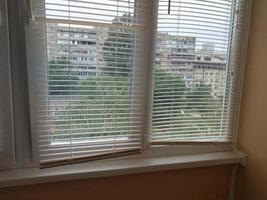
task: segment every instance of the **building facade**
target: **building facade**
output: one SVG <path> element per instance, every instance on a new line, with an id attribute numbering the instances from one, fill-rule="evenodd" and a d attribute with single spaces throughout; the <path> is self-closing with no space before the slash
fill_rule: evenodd
<path id="1" fill-rule="evenodd" d="M 102 63 L 103 66 L 103 59 L 102 52 L 103 42 L 107 36 L 107 34 L 103 28 L 99 29 L 98 28 L 78 27 L 73 26 L 71 27 L 63 25 L 56 24 L 51 25 L 47 26 L 47 36 L 50 42 L 48 43 L 47 48 L 48 60 L 67 60 L 71 65 L 71 70 L 77 75 L 80 80 L 85 79 L 89 76 L 94 76 L 100 71 L 99 67 Z"/>
<path id="2" fill-rule="evenodd" d="M 196 50 L 196 38 L 194 37 L 177 36 L 160 33 L 156 39 L 156 52 L 155 65 L 160 68 L 167 72 L 175 73 L 181 77 L 185 81 L 187 88 L 193 89 L 199 85 L 203 83 L 211 88 L 211 93 L 214 98 L 220 98 L 224 95 L 225 91 L 226 63 L 226 59 L 224 55 L 216 52 L 214 43 L 203 43 L 201 50 Z"/>

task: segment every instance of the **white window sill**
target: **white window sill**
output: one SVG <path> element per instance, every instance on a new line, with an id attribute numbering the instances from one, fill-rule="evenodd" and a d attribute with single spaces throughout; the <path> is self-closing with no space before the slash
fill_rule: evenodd
<path id="1" fill-rule="evenodd" d="M 3 171 L 0 172 L 0 188 L 32 184 L 36 184 L 71 180 L 86 179 L 100 177 L 106 177 L 110 176 L 131 174 L 151 172 L 180 169 L 219 165 L 236 164 L 244 164 L 246 160 L 246 155 L 240 152 L 225 151 L 223 152 L 207 153 L 161 157 L 139 158 L 126 159 L 124 160 L 112 160 L 100 161 L 78 164 L 44 169 L 34 168 L 18 169 Z"/>

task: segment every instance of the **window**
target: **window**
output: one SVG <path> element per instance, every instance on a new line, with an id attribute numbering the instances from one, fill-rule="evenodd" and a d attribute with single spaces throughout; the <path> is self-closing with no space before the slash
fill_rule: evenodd
<path id="1" fill-rule="evenodd" d="M 142 72 L 144 65 L 140 55 L 144 48 L 145 23 L 144 18 L 144 3 L 139 0 L 119 1 L 109 0 L 98 2 L 91 0 L 83 1 L 46 0 L 42 1 L 32 1 L 36 23 L 32 27 L 44 31 L 42 35 L 35 34 L 43 44 L 34 48 L 42 49 L 37 59 L 46 57 L 41 64 L 37 63 L 33 68 L 38 67 L 42 73 L 37 73 L 42 80 L 36 90 L 42 92 L 38 101 L 38 133 L 40 162 L 44 165 L 50 164 L 54 161 L 62 161 L 79 159 L 82 157 L 99 158 L 141 152 L 142 148 L 142 109 L 144 105 L 143 90 L 144 80 Z M 96 65 L 94 73 L 87 73 L 89 70 L 81 70 L 81 66 L 88 67 Z M 63 38 L 59 32 L 65 33 Z M 93 53 L 88 56 L 88 50 Z M 83 38 L 81 34 L 89 36 Z M 30 58 L 32 60 L 37 58 Z"/>
<path id="2" fill-rule="evenodd" d="M 83 161 L 100 159 L 140 153 L 153 146 L 186 143 L 232 143 L 238 103 L 236 98 L 239 85 L 244 34 L 246 29 L 246 15 L 248 8 L 247 0 L 218 0 L 214 1 L 190 0 L 157 0 L 153 1 L 139 0 L 42 0 L 30 1 L 33 15 L 26 27 L 26 39 L 30 92 L 33 156 L 40 162 L 42 167 L 47 167 Z"/>
<path id="3" fill-rule="evenodd" d="M 172 0 L 170 9 L 168 12 L 169 2 L 165 0 L 158 0 L 157 28 L 156 35 L 157 39 L 155 60 L 159 53 L 165 55 L 171 52 L 166 42 L 183 40 L 183 44 L 191 41 L 195 41 L 192 46 L 193 50 L 193 57 L 189 53 L 185 55 L 190 49 L 189 45 L 182 48 L 178 45 L 175 47 L 179 53 L 190 60 L 186 65 L 172 64 L 163 61 L 162 64 L 154 64 L 154 85 L 153 114 L 152 133 L 151 138 L 152 142 L 182 142 L 186 141 L 231 142 L 232 136 L 232 108 L 234 81 L 235 77 L 231 75 L 239 66 L 234 64 L 235 57 L 233 55 L 238 45 L 236 39 L 239 33 L 238 25 L 240 18 L 239 14 L 243 7 L 243 1 L 227 1 L 223 0 L 211 1 L 185 0 Z M 199 80 L 191 85 L 187 85 L 182 73 L 170 73 L 169 68 L 190 68 L 190 65 L 198 65 L 203 64 L 203 72 L 207 75 L 212 73 L 211 65 L 217 71 L 222 72 L 215 77 L 221 80 L 215 82 L 207 76 L 201 76 L 195 77 Z M 199 70 L 196 68 L 189 72 L 185 75 L 192 76 Z M 214 91 L 221 84 L 220 91 Z M 223 94 L 222 96 L 216 96 L 217 92 Z M 221 57 L 219 63 L 217 57 Z"/>

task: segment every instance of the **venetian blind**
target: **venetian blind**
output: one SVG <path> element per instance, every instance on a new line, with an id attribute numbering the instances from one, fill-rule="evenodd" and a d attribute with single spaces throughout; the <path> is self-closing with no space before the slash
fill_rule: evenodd
<path id="1" fill-rule="evenodd" d="M 244 14 L 247 8 L 247 0 L 218 0 L 214 1 L 204 0 L 159 0 L 157 6 L 157 25 L 155 45 L 154 64 L 154 84 L 152 130 L 151 141 L 155 143 L 166 142 L 230 142 L 232 139 L 234 98 L 236 93 L 236 82 L 240 67 L 241 44 L 244 30 L 245 18 Z"/>
<path id="2" fill-rule="evenodd" d="M 32 46 L 39 42 L 39 53 L 32 52 L 40 59 L 32 58 L 34 55 L 28 55 L 30 61 L 33 82 L 39 85 L 36 91 L 40 97 L 35 108 L 38 112 L 38 129 L 39 153 L 40 161 L 43 166 L 50 166 L 78 161 L 111 157 L 140 152 L 142 145 L 142 135 L 143 85 L 143 50 L 145 21 L 144 16 L 144 4 L 142 0 L 105 0 L 101 1 L 89 0 L 40 0 L 32 2 L 34 18 L 28 38 Z M 34 78 L 37 74 L 39 78 Z M 40 68 L 38 70 L 32 68 Z"/>

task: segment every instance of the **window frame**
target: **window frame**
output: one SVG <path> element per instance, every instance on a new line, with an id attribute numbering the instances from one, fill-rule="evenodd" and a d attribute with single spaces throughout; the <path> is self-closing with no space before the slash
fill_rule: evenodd
<path id="1" fill-rule="evenodd" d="M 0 126 L 1 130 L 0 137 L 0 169 L 4 169 L 8 168 L 13 167 L 15 163 L 14 140 L 13 120 L 12 109 L 12 94 L 11 96 L 12 91 L 11 78 L 10 57 L 9 36 L 9 26 L 8 17 L 7 0 L 0 1 L 0 40 L 1 44 L 0 49 L 0 60 L 1 64 L 0 77 L 0 91 L 1 95 L 0 104 L 0 111 L 1 109 L 0 118 L 1 119 Z"/>
<path id="2" fill-rule="evenodd" d="M 246 59 L 249 35 L 251 11 L 252 5 L 252 0 L 246 0 L 246 9 L 244 12 L 244 16 L 245 18 L 243 26 L 244 26 L 244 31 L 242 39 L 237 44 L 241 48 L 239 57 L 235 57 L 236 49 L 234 48 L 230 50 L 234 51 L 229 56 L 233 57 L 232 62 L 233 66 L 236 62 L 240 62 L 240 66 L 238 70 L 237 76 L 235 81 L 236 81 L 233 85 L 233 89 L 237 90 L 236 95 L 233 99 L 234 104 L 233 109 L 233 117 L 232 121 L 233 125 L 232 132 L 232 142 L 165 142 L 167 143 L 162 142 L 150 142 L 152 148 L 154 143 L 155 146 L 161 145 L 159 146 L 164 146 L 168 148 L 169 145 L 175 145 L 182 148 L 182 152 L 184 149 L 186 153 L 191 151 L 183 147 L 184 145 L 188 147 L 192 145 L 192 148 L 201 146 L 202 147 L 209 149 L 209 145 L 213 144 L 217 146 L 216 149 L 220 151 L 221 147 L 222 149 L 225 144 L 227 144 L 230 150 L 237 150 L 237 144 L 239 129 L 239 121 L 243 90 L 244 75 L 245 71 Z M 157 16 L 157 8 L 158 0 L 153 0 L 153 15 L 152 22 Z M 154 24 L 154 31 L 153 42 L 155 46 L 156 43 L 156 39 L 155 35 L 157 30 Z M 150 65 L 154 65 L 153 60 L 153 54 Z M 152 102 L 153 91 L 150 98 Z M 197 153 L 198 150 L 194 151 L 193 149 L 193 153 Z M 153 51 L 155 51 L 155 47 L 153 46 Z M 150 110 L 151 115 L 153 110 Z M 152 83 L 153 86 L 153 80 Z M 234 39 L 236 38 L 231 38 Z"/>
<path id="3" fill-rule="evenodd" d="M 31 112 L 32 118 L 31 116 L 32 122 L 31 127 L 33 131 L 32 135 L 34 142 L 32 146 L 34 154 L 34 165 L 38 165 L 40 160 L 38 152 L 39 152 L 38 138 L 40 134 L 38 136 L 38 121 L 35 119 L 38 119 L 38 114 L 32 108 Z M 30 84 L 31 88 L 30 89 L 30 100 L 32 105 L 35 105 L 31 107 L 37 108 L 39 99 L 36 94 L 38 89 L 35 84 Z M 139 75 L 141 76 L 133 76 L 132 87 L 132 93 L 136 92 L 140 93 L 140 91 L 134 89 L 137 84 L 140 84 L 140 82 L 145 83 L 145 76 Z M 30 75 L 29 80 L 30 83 L 34 83 L 34 77 L 38 77 L 38 70 L 33 69 L 32 66 L 27 66 Z M 47 46 L 46 41 L 41 41 L 43 48 L 39 48 L 43 55 L 45 55 L 44 62 L 47 67 Z M 28 23 L 34 23 L 38 22 L 45 23 L 40 17 L 31 17 Z M 68 140 L 64 143 L 60 144 L 55 144 L 54 143 L 55 147 L 66 148 L 70 146 Z M 29 31 L 29 35 L 26 34 L 26 40 L 29 39 L 35 38 L 33 33 L 31 36 L 31 31 L 26 24 L 26 32 Z M 49 139 L 50 136 L 45 134 L 41 135 L 47 138 L 44 145 L 53 145 L 51 139 Z M 146 34 L 145 27 L 144 30 L 140 31 L 137 28 L 135 38 L 139 34 Z M 44 39 L 46 39 L 46 24 L 42 29 L 42 34 L 44 35 Z M 139 102 L 145 102 L 145 95 L 140 95 Z M 140 73 L 140 69 L 136 69 L 137 67 L 133 68 L 134 73 Z M 141 147 L 138 153 L 143 151 L 143 144 L 141 141 Z M 140 111 L 140 118 L 142 118 L 145 113 Z M 65 150 L 58 150 L 57 153 L 65 153 Z M 45 97 L 47 94 L 47 90 L 41 94 Z M 26 9 L 28 9 L 32 7 L 26 4 Z M 29 16 L 31 16 L 32 11 L 26 14 Z M 131 141 L 131 138 L 127 138 L 126 141 Z M 37 40 L 32 44 L 38 44 Z M 126 152 L 130 152 L 133 150 L 126 150 Z M 45 4 L 45 0 L 43 0 L 42 4 Z M 139 68 L 143 67 L 139 63 Z M 24 0 L 26 2 L 30 2 L 32 1 Z M 140 41 L 135 43 L 139 45 Z M 139 57 L 135 57 L 136 61 Z M 47 83 L 44 87 L 48 87 Z M 133 97 L 130 101 L 134 101 Z M 142 129 L 145 125 L 141 125 Z M 98 157 L 102 157 L 101 153 Z M 141 139 L 144 134 L 141 134 Z M 145 92 L 141 90 L 142 94 Z M 145 0 L 141 0 L 142 3 Z M 92 148 L 89 145 L 88 148 Z M 138 10 L 136 14 L 138 15 Z M 134 121 L 130 123 L 135 123 Z M 84 142 L 85 144 L 89 142 Z M 132 113 L 129 114 L 132 115 Z M 48 80 L 43 80 L 46 81 Z M 41 99 L 44 100 L 46 99 Z"/>
<path id="4" fill-rule="evenodd" d="M 181 142 L 173 144 L 161 145 L 163 144 L 151 144 L 150 140 L 153 103 L 153 71 L 155 50 L 156 30 L 156 25 L 154 20 L 157 15 L 157 0 L 153 0 L 151 1 L 147 1 L 147 9 L 146 16 L 148 26 L 146 29 L 146 36 L 147 46 L 144 57 L 145 57 L 145 64 L 147 67 L 145 71 L 146 82 L 145 89 L 145 105 L 143 115 L 144 115 L 143 130 L 143 138 L 144 152 L 133 157 L 140 158 L 187 154 L 202 153 L 224 151 L 237 149 L 236 148 L 239 116 L 242 92 L 246 52 L 250 20 L 251 0 L 248 0 L 247 13 L 246 17 L 245 32 L 243 40 L 241 61 L 242 65 L 240 69 L 238 84 L 234 86 L 240 89 L 235 99 L 236 103 L 234 107 L 235 112 L 234 117 L 233 141 L 230 143 L 218 143 L 210 142 L 206 143 L 198 142 Z M 20 168 L 24 166 L 31 166 L 35 167 L 39 166 L 39 154 L 38 139 L 36 139 L 36 131 L 34 122 L 31 121 L 31 128 L 27 126 L 27 121 L 22 122 L 26 126 L 23 130 L 15 131 L 16 157 L 17 155 L 16 163 L 16 167 Z M 16 5 L 15 5 L 8 9 L 14 12 L 20 8 L 20 13 L 16 16 L 13 17 L 20 26 L 19 28 L 24 31 L 23 26 L 27 23 L 29 16 L 29 6 L 26 5 L 29 0 L 22 0 L 22 5 L 20 6 L 20 0 L 16 0 Z M 35 99 L 34 94 L 30 92 L 30 99 L 29 101 L 31 106 L 28 112 L 24 113 L 24 116 L 29 117 L 29 116 L 33 117 L 32 111 L 32 107 L 36 106 L 33 100 Z M 24 98 L 24 102 L 17 103 L 19 108 L 23 107 L 23 103 L 27 103 Z M 18 74 L 13 73 L 12 79 L 18 78 Z M 11 40 L 14 39 L 14 33 L 10 32 Z M 17 130 L 21 126 L 15 123 L 14 126 Z M 29 84 L 25 90 L 31 90 L 31 85 Z M 19 109 L 14 109 L 15 116 L 17 114 Z M 14 58 L 17 60 L 22 60 L 26 58 L 26 56 L 23 58 Z M 24 70 L 27 70 L 26 62 L 23 66 Z M 11 53 L 14 52 L 14 44 L 11 48 Z M 23 95 L 19 91 L 12 91 L 18 94 Z M 118 158 L 123 160 L 129 158 L 127 157 Z M 23 55 L 23 47 L 19 51 Z M 23 73 L 24 79 L 29 77 Z M 24 33 L 20 37 L 24 38 Z M 23 20 L 19 20 L 21 16 Z M 11 62 L 11 67 L 13 67 Z"/>

